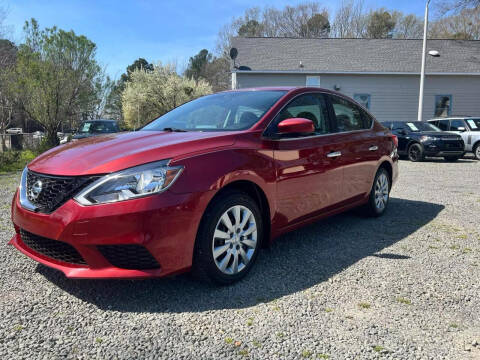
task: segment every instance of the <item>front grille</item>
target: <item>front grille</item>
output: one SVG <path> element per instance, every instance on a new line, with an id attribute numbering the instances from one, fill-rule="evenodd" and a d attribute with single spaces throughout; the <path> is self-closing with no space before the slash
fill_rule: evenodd
<path id="1" fill-rule="evenodd" d="M 64 242 L 50 239 L 36 235 L 21 229 L 20 232 L 21 239 L 24 244 L 31 249 L 49 258 L 67 263 L 82 265 L 86 265 L 86 262 L 74 247 Z"/>
<path id="2" fill-rule="evenodd" d="M 36 173 L 29 170 L 27 174 L 27 179 L 26 194 L 30 202 L 38 209 L 35 210 L 44 213 L 50 213 L 55 210 L 71 198 L 83 188 L 98 178 L 98 176 L 72 177 L 62 176 L 54 176 Z"/>
<path id="3" fill-rule="evenodd" d="M 101 245 L 97 246 L 98 249 L 107 260 L 114 266 L 125 269 L 136 269 L 140 270 L 145 269 L 155 269 L 160 267 L 158 263 L 146 248 L 140 245 L 129 244 L 127 245 Z"/>

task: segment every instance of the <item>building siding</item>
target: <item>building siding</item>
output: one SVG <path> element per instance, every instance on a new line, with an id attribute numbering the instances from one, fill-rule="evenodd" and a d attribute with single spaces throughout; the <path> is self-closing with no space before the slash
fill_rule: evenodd
<path id="1" fill-rule="evenodd" d="M 266 86 L 305 86 L 306 75 L 320 75 L 320 87 L 328 89 L 340 88 L 339 92 L 351 97 L 355 94 L 370 94 L 370 110 L 379 121 L 411 121 L 417 119 L 419 86 L 419 75 L 354 75 L 332 74 L 259 74 L 237 73 L 237 88 L 242 88 Z M 435 95 L 452 95 L 451 115 L 480 115 L 480 76 L 438 75 L 427 75 L 425 82 L 423 116 L 424 120 L 434 117 Z"/>

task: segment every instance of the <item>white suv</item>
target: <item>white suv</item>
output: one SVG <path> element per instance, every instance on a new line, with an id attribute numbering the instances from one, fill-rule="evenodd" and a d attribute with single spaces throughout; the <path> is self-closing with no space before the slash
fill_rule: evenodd
<path id="1" fill-rule="evenodd" d="M 477 160 L 480 160 L 480 117 L 457 116 L 455 117 L 430 119 L 427 121 L 435 125 L 444 131 L 454 132 L 461 135 L 465 144 L 465 152 L 473 152 Z"/>

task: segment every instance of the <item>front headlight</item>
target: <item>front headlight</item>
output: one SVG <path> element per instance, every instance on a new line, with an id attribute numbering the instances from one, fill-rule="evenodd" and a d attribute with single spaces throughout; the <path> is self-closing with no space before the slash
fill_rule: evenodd
<path id="1" fill-rule="evenodd" d="M 107 175 L 99 179 L 87 187 L 74 198 L 78 202 L 83 205 L 90 205 L 117 202 L 146 196 L 158 193 L 164 191 L 173 184 L 183 170 L 183 166 L 168 166 L 169 160 L 151 163 L 131 168 Z"/>
<path id="2" fill-rule="evenodd" d="M 441 139 L 433 136 L 429 136 L 423 135 L 425 136 L 421 136 L 420 141 L 437 141 Z"/>

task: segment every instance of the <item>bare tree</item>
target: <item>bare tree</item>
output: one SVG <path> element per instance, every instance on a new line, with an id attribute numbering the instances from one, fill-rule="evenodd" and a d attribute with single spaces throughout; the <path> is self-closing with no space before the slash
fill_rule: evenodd
<path id="1" fill-rule="evenodd" d="M 468 9 L 474 9 L 480 7 L 480 0 L 444 0 L 439 2 L 439 3 L 436 7 L 438 13 L 442 16 L 449 14 L 457 14 L 463 10 Z"/>
<path id="2" fill-rule="evenodd" d="M 395 20 L 395 26 L 393 30 L 393 38 L 408 39 L 422 38 L 423 34 L 423 20 L 419 17 L 413 14 L 408 14 L 406 15 L 399 11 L 392 12 L 392 16 Z"/>
<path id="3" fill-rule="evenodd" d="M 342 0 L 342 3 L 337 11 L 333 22 L 332 29 L 333 35 L 338 38 L 362 38 L 366 36 L 367 17 L 364 11 L 363 0 Z"/>
<path id="4" fill-rule="evenodd" d="M 476 40 L 480 40 L 480 5 L 479 7 L 472 9 L 465 8 L 458 13 L 448 16 L 443 17 L 434 22 L 430 28 L 430 32 L 429 36 L 433 38 L 446 38 L 455 39 Z"/>
<path id="5" fill-rule="evenodd" d="M 15 63 L 16 49 L 13 43 L 7 40 L 0 40 L 0 131 L 2 151 L 6 151 L 5 136 L 6 129 L 10 126 L 14 114 L 15 104 L 13 93 L 11 90 L 11 85 L 13 77 L 13 73 L 12 69 Z"/>

